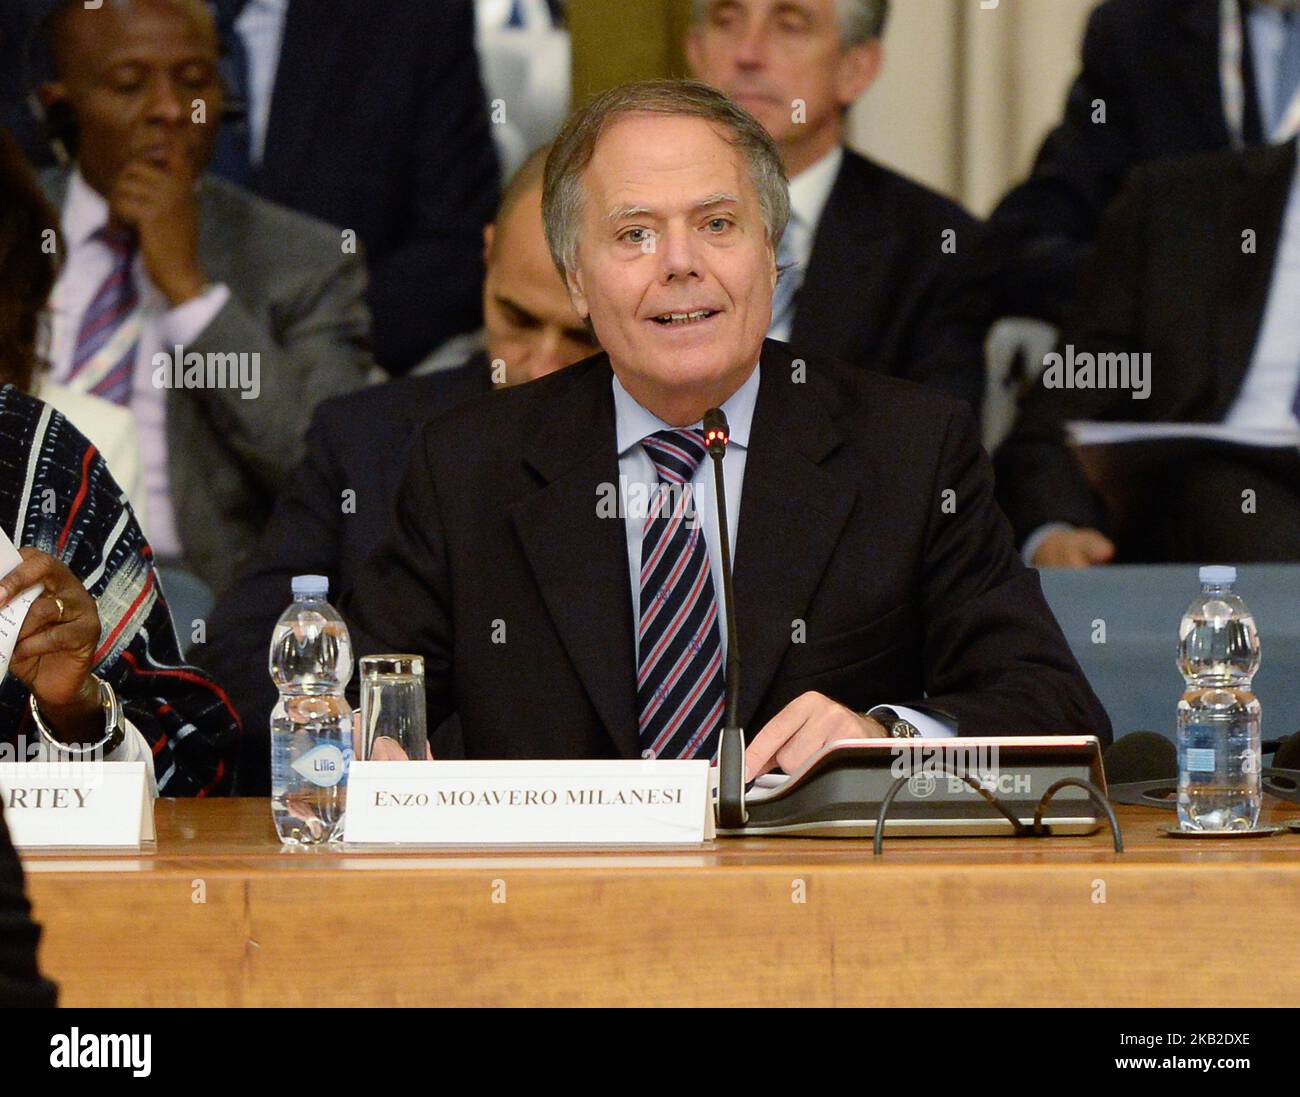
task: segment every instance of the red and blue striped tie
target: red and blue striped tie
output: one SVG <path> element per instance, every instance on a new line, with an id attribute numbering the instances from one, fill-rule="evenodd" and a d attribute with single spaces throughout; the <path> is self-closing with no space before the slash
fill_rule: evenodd
<path id="1" fill-rule="evenodd" d="M 137 249 L 136 236 L 132 233 L 105 227 L 91 237 L 105 245 L 113 255 L 113 267 L 96 293 L 82 318 L 67 383 L 70 387 L 102 397 L 122 406 L 129 405 L 139 340 L 138 331 L 124 347 L 121 340 L 114 339 L 129 321 L 134 322 L 140 300 L 132 269 Z M 104 358 L 111 348 L 111 361 Z"/>
<path id="2" fill-rule="evenodd" d="M 660 482 L 644 526 L 641 557 L 638 675 L 639 737 L 643 756 L 674 758 L 713 757 L 724 710 L 724 675 L 717 603 L 703 529 L 692 498 L 691 479 L 706 454 L 702 430 L 673 430 L 652 434 L 640 443 L 656 467 Z"/>

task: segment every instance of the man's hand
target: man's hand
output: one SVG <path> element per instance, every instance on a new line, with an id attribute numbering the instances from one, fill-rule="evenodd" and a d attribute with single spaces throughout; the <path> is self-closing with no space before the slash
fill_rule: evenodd
<path id="1" fill-rule="evenodd" d="M 192 170 L 177 142 L 165 169 L 145 160 L 135 159 L 120 174 L 108 199 L 112 220 L 137 231 L 139 238 L 140 251 L 150 278 L 175 308 L 199 296 L 207 283 L 198 256 L 198 211 Z"/>
<path id="2" fill-rule="evenodd" d="M 64 562 L 30 547 L 18 549 L 23 561 L 0 581 L 0 608 L 26 589 L 40 585 L 44 592 L 32 604 L 23 623 L 8 669 L 31 690 L 47 726 L 64 742 L 95 742 L 103 737 L 104 720 L 97 687 L 91 679 L 94 654 L 100 638 L 101 625 L 95 601 Z"/>
<path id="3" fill-rule="evenodd" d="M 1035 567 L 1083 568 L 1108 563 L 1114 558 L 1116 547 L 1105 535 L 1094 529 L 1056 530 L 1046 536 L 1035 552 L 1032 561 Z"/>
<path id="4" fill-rule="evenodd" d="M 788 773 L 795 771 L 826 744 L 837 740 L 887 737 L 886 729 L 874 719 L 859 715 L 819 693 L 809 691 L 789 703 L 750 741 L 745 754 L 745 778 L 747 782 L 778 767 Z"/>

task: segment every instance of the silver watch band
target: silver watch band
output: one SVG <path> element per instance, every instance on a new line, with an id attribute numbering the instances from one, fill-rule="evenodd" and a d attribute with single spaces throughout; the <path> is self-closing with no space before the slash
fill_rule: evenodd
<path id="1" fill-rule="evenodd" d="M 116 750 L 122 743 L 125 737 L 125 726 L 121 707 L 115 692 L 107 682 L 97 676 L 91 675 L 98 687 L 100 703 L 105 715 L 105 733 L 103 739 L 91 744 L 66 744 L 56 738 L 42 718 L 34 694 L 29 694 L 30 709 L 39 734 L 42 740 L 63 755 L 72 758 L 82 758 L 96 755 L 102 758 Z"/>
<path id="2" fill-rule="evenodd" d="M 901 718 L 897 718 L 886 727 L 891 738 L 920 738 L 921 734 L 918 728 L 908 720 Z"/>

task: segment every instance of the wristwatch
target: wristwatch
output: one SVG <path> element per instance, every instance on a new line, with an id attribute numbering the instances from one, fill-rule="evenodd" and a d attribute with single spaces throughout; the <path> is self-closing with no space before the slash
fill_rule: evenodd
<path id="1" fill-rule="evenodd" d="M 69 744 L 59 741 L 50 730 L 42 718 L 34 694 L 29 694 L 30 709 L 41 739 L 65 756 L 76 758 L 83 758 L 92 756 L 105 757 L 120 747 L 125 737 L 125 725 L 121 707 L 114 690 L 107 682 L 97 676 L 91 675 L 98 688 L 100 703 L 105 715 L 105 733 L 103 739 L 91 744 Z"/>
<path id="2" fill-rule="evenodd" d="M 921 737 L 921 733 L 915 725 L 899 715 L 894 710 L 887 707 L 881 707 L 872 712 L 860 714 L 861 716 L 875 720 L 885 728 L 887 736 L 891 738 L 916 738 Z"/>

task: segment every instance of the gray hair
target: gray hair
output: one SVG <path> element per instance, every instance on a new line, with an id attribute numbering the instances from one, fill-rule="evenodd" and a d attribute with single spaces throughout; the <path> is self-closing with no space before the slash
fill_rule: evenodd
<path id="1" fill-rule="evenodd" d="M 834 0 L 841 33 L 841 41 L 844 48 L 866 43 L 882 37 L 888 20 L 890 0 Z M 698 23 L 704 19 L 713 0 L 693 0 L 693 20 Z"/>
<path id="2" fill-rule="evenodd" d="M 658 79 L 628 83 L 600 94 L 570 117 L 554 142 L 546 166 L 543 188 L 543 218 L 548 247 L 562 278 L 574 269 L 584 200 L 581 177 L 592 158 L 601 135 L 614 121 L 625 115 L 647 113 L 700 118 L 722 129 L 731 145 L 742 152 L 758 198 L 768 240 L 775 250 L 789 221 L 790 205 L 786 174 L 776 144 L 759 121 L 719 91 L 698 81 Z"/>

